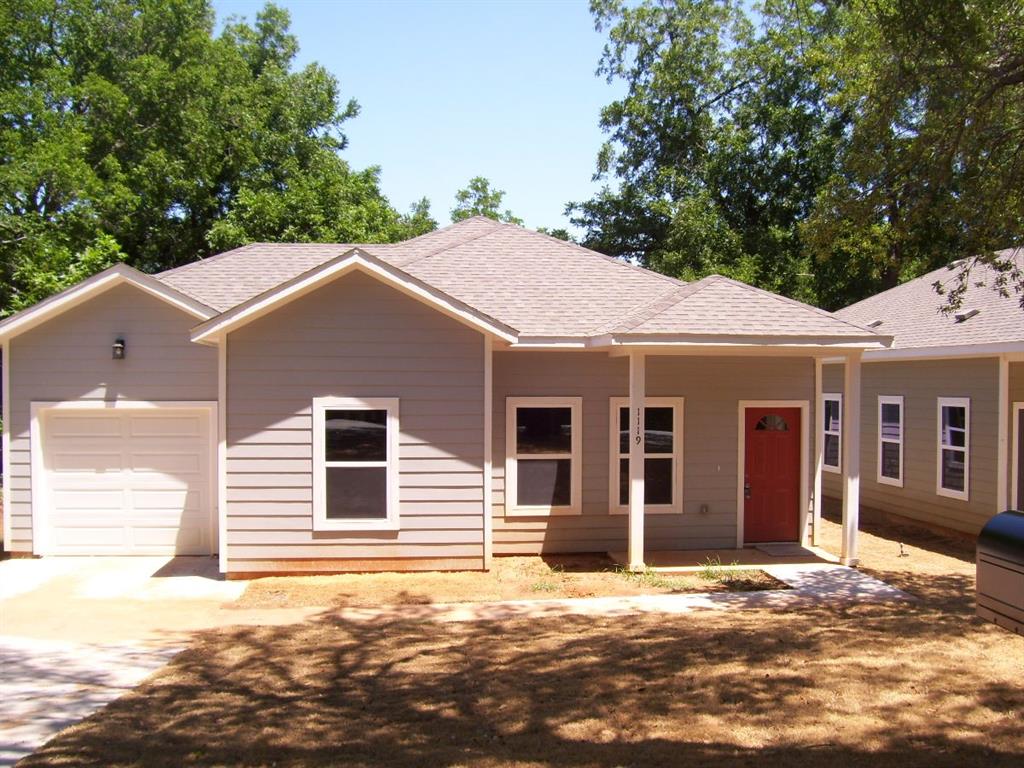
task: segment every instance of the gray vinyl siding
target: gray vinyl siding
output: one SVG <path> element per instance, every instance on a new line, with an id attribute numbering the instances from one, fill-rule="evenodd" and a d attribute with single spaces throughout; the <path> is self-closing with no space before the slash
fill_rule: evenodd
<path id="1" fill-rule="evenodd" d="M 364 274 L 353 272 L 229 334 L 227 360 L 227 512 L 228 572 L 262 571 L 274 567 L 291 570 L 345 570 L 345 560 L 367 568 L 483 567 L 483 406 L 484 348 L 481 334 Z M 400 398 L 400 530 L 396 532 L 313 532 L 312 520 L 312 399 L 326 396 Z"/>
<path id="2" fill-rule="evenodd" d="M 609 514 L 609 398 L 628 396 L 628 360 L 594 352 L 495 352 L 493 373 L 494 553 L 513 554 L 623 550 L 627 542 L 627 515 Z M 650 397 L 684 397 L 683 514 L 645 516 L 645 544 L 647 550 L 660 550 L 734 547 L 736 542 L 738 447 L 738 405 L 740 400 L 813 400 L 813 361 L 808 358 L 773 358 L 653 356 L 647 360 L 647 392 Z M 582 515 L 543 517 L 505 516 L 505 398 L 513 396 L 582 396 Z M 808 417 L 813 426 L 813 402 Z M 706 515 L 699 509 L 707 504 Z"/>
<path id="3" fill-rule="evenodd" d="M 861 506 L 974 535 L 995 511 L 997 482 L 998 362 L 996 358 L 865 363 L 862 368 L 861 458 Z M 939 397 L 970 397 L 970 456 L 969 499 L 965 501 L 938 495 L 936 491 L 937 463 L 937 401 Z M 879 395 L 902 395 L 904 399 L 904 483 L 903 488 L 877 483 L 877 412 Z M 824 366 L 823 392 L 842 392 L 843 365 Z M 823 472 L 823 496 L 842 499 L 841 476 L 835 473 Z"/>
<path id="4" fill-rule="evenodd" d="M 12 517 L 11 552 L 31 552 L 32 545 L 30 445 L 31 402 L 85 400 L 184 401 L 188 400 L 217 401 L 217 373 L 216 350 L 191 343 L 188 332 L 199 320 L 133 286 L 121 284 L 10 340 L 10 393 L 11 425 L 10 459 L 11 487 L 3 491 L 10 494 Z M 110 347 L 117 337 L 125 338 L 127 353 L 125 360 L 113 361 Z"/>

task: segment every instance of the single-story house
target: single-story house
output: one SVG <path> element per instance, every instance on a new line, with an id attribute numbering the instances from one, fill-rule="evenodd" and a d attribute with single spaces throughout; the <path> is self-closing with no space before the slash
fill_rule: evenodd
<path id="1" fill-rule="evenodd" d="M 939 311 L 947 300 L 934 289 L 936 282 L 950 289 L 956 282 L 958 263 L 934 271 L 836 312 L 843 319 L 884 332 L 894 338 L 889 348 L 864 352 L 861 382 L 861 508 L 866 516 L 879 516 L 975 536 L 990 516 L 1008 508 L 1024 508 L 1024 343 L 1024 312 L 1011 282 L 1004 297 L 994 290 L 998 273 L 987 265 L 974 267 L 960 308 L 950 314 Z M 824 377 L 826 432 L 824 491 L 829 500 L 843 498 L 841 469 L 848 454 L 844 452 L 840 416 L 846 403 L 842 361 L 826 361 Z M 1024 250 L 1000 253 L 1024 267 Z"/>
<path id="2" fill-rule="evenodd" d="M 645 551 L 735 547 L 763 541 L 808 541 L 814 528 L 823 445 L 817 401 L 822 359 L 841 356 L 855 381 L 863 353 L 886 347 L 887 335 L 814 308 L 716 275 L 688 284 L 535 232 L 479 217 L 397 244 L 253 244 L 152 276 L 120 264 L 3 321 L 4 540 L 14 553 L 55 554 L 216 554 L 228 576 L 264 573 L 394 569 L 485 569 L 494 555 L 627 550 L 631 567 L 642 567 Z M 856 560 L 857 466 L 848 461 L 844 559 Z M 847 455 L 859 455 L 856 426 L 845 431 Z M 856 398 L 848 398 L 845 412 L 858 425 Z"/>

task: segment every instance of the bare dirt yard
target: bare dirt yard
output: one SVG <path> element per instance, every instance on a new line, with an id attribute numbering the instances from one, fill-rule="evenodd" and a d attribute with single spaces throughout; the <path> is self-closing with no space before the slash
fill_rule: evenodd
<path id="1" fill-rule="evenodd" d="M 746 591 L 785 588 L 783 584 L 757 569 L 734 571 L 719 568 L 720 561 L 713 561 L 698 572 L 681 574 L 631 573 L 614 564 L 607 556 L 586 554 L 543 557 L 498 557 L 489 572 L 379 573 L 260 578 L 249 583 L 244 594 L 233 606 L 240 608 L 371 606 L 453 602 L 663 594 L 695 592 Z"/>
<path id="2" fill-rule="evenodd" d="M 204 634 L 171 664 L 133 692 L 58 736 L 21 766 L 324 766 L 808 766 L 892 768 L 896 767 L 1024 766 L 1024 639 L 973 618 L 974 570 L 970 548 L 927 535 L 914 537 L 894 529 L 868 529 L 861 537 L 864 570 L 918 596 L 913 604 L 829 606 L 785 613 L 759 610 L 597 620 L 577 617 L 479 624 L 345 623 L 326 612 L 316 621 L 287 627 L 234 629 Z M 838 526 L 828 523 L 827 540 L 833 548 L 838 542 Z"/>

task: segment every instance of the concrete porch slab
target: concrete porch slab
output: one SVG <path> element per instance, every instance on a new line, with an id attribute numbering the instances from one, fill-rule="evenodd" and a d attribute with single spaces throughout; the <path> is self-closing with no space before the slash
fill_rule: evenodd
<path id="1" fill-rule="evenodd" d="M 645 553 L 645 564 L 647 569 L 655 572 L 672 573 L 698 572 L 705 568 L 708 562 L 721 563 L 722 570 L 742 570 L 772 565 L 793 564 L 838 564 L 838 558 L 821 548 L 811 546 L 787 545 L 783 546 L 765 545 L 760 548 L 751 546 L 740 549 L 670 550 L 649 551 Z M 625 567 L 628 563 L 628 555 L 624 552 L 609 552 L 608 556 L 616 563 Z"/>

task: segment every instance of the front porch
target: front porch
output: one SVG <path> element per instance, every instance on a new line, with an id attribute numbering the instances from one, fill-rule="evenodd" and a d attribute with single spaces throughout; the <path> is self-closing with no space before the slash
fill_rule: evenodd
<path id="1" fill-rule="evenodd" d="M 802 565 L 839 564 L 840 558 L 819 547 L 812 545 L 805 546 L 795 543 L 783 545 L 775 544 L 750 546 L 738 549 L 660 550 L 645 552 L 644 569 L 658 573 L 696 573 L 707 570 L 709 566 L 721 571 L 740 571 L 772 565 Z M 628 554 L 624 551 L 608 552 L 609 556 L 618 566 L 628 567 Z"/>
<path id="2" fill-rule="evenodd" d="M 645 546 L 645 518 L 648 513 L 645 483 L 645 415 L 651 394 L 648 389 L 648 358 L 685 356 L 696 352 L 685 345 L 673 347 L 641 343 L 624 345 L 609 352 L 613 356 L 628 357 L 628 534 L 626 551 L 609 554 L 630 570 L 667 569 L 699 569 L 709 556 L 721 563 L 741 562 L 756 563 L 762 556 L 781 564 L 781 557 L 794 557 L 796 562 L 814 561 L 835 562 L 832 557 L 811 549 L 818 544 L 821 522 L 825 419 L 822 395 L 822 355 L 835 352 L 835 347 L 810 345 L 800 351 L 814 362 L 813 404 L 798 400 L 739 400 L 737 417 L 736 550 L 648 551 Z M 784 419 L 770 410 L 797 415 L 800 423 L 798 457 L 799 489 L 796 498 L 787 497 L 781 506 L 790 509 L 796 505 L 798 522 L 795 530 L 777 536 L 752 533 L 751 500 L 779 490 L 751 488 L 758 473 L 751 463 L 750 447 L 757 430 L 771 431 L 773 423 L 779 423 L 782 431 L 789 429 Z M 862 348 L 844 348 L 844 381 L 847 400 L 842 412 L 842 486 L 844 490 L 840 564 L 857 566 L 859 492 L 860 478 L 861 367 Z M 717 349 L 719 355 L 745 354 L 754 357 L 801 354 L 786 344 L 749 348 Z M 774 467 L 776 460 L 773 444 L 764 444 L 760 461 Z M 771 551 L 761 543 L 800 545 L 786 554 Z M 761 481 L 772 473 L 761 468 Z M 762 413 L 770 414 L 758 420 Z"/>

